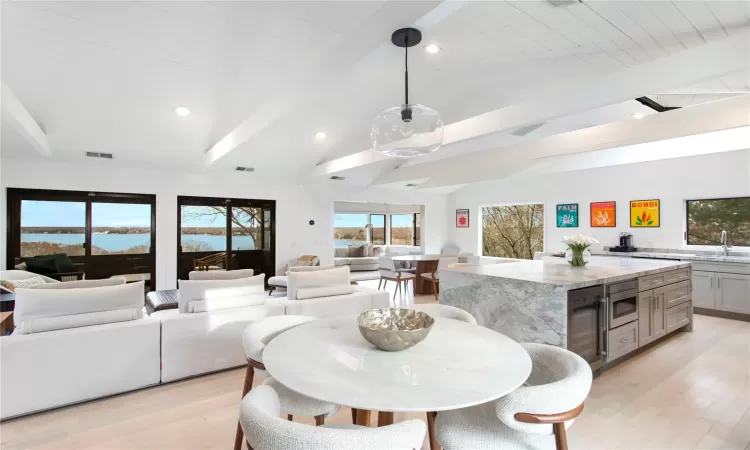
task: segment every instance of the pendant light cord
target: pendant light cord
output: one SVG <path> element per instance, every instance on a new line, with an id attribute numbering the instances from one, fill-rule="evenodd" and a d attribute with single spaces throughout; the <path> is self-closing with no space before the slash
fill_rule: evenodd
<path id="1" fill-rule="evenodd" d="M 408 87 L 408 35 L 406 35 L 404 39 L 405 41 L 405 96 L 405 105 L 409 104 L 408 96 L 409 92 Z"/>

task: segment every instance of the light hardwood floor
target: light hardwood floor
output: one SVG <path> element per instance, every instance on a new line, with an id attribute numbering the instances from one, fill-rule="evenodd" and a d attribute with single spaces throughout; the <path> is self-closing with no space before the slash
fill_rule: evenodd
<path id="1" fill-rule="evenodd" d="M 750 323 L 695 315 L 695 332 L 679 334 L 628 362 L 606 372 L 596 379 L 582 415 L 569 430 L 570 449 L 727 449 L 750 450 Z M 24 449 L 230 449 L 233 444 L 244 369 L 236 369 L 0 423 L 0 446 L 1 450 Z M 349 409 L 344 409 L 326 422 L 350 423 Z M 395 414 L 396 421 L 414 417 L 424 419 L 421 414 Z M 434 301 L 430 296 L 419 296 L 417 303 Z M 312 418 L 294 419 L 313 424 Z M 403 304 L 414 299 L 402 299 Z"/>

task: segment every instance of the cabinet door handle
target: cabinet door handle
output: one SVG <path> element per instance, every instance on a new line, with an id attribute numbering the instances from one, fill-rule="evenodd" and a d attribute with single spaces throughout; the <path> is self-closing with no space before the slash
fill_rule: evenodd
<path id="1" fill-rule="evenodd" d="M 720 284 L 721 278 L 717 278 L 717 288 L 719 288 L 720 290 L 721 286 L 721 282 Z"/>
<path id="2" fill-rule="evenodd" d="M 713 278 L 710 278 L 710 288 L 713 288 Z"/>
<path id="3" fill-rule="evenodd" d="M 651 305 L 652 309 L 656 309 L 656 305 L 655 298 L 652 297 L 651 300 Z"/>

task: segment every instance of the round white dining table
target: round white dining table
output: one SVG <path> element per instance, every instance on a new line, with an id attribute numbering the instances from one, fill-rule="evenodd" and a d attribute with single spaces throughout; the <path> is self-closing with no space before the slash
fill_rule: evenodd
<path id="1" fill-rule="evenodd" d="M 275 337 L 264 349 L 263 360 L 268 373 L 284 386 L 305 396 L 366 412 L 369 423 L 369 411 L 389 412 L 392 421 L 392 412 L 434 412 L 468 407 L 498 399 L 522 385 L 531 372 L 531 361 L 527 352 L 515 341 L 490 329 L 460 321 L 437 317 L 428 337 L 414 346 L 401 352 L 387 352 L 377 348 L 365 340 L 357 327 L 357 315 L 317 320 L 295 327 Z"/>

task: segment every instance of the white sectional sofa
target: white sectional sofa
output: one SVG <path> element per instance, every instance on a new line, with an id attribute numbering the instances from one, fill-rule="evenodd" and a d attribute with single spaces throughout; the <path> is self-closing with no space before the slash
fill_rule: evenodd
<path id="1" fill-rule="evenodd" d="M 161 320 L 161 348 L 162 360 L 161 381 L 166 382 L 245 365 L 246 360 L 241 341 L 242 332 L 248 324 L 267 316 L 284 314 L 283 308 L 272 304 L 267 306 L 264 285 L 265 275 L 261 274 L 256 276 L 232 279 L 196 280 L 179 280 L 179 309 L 155 312 L 150 316 Z"/>
<path id="2" fill-rule="evenodd" d="M 363 271 L 374 271 L 378 270 L 378 256 L 387 251 L 387 247 L 379 246 L 374 246 L 370 244 L 365 244 L 363 249 L 362 256 L 354 255 L 356 246 L 344 247 L 336 247 L 334 250 L 334 264 L 336 267 L 349 266 L 352 272 Z"/>
<path id="3" fill-rule="evenodd" d="M 62 289 L 17 289 L 14 319 L 17 327 L 12 335 L 0 338 L 0 420 L 129 391 L 158 384 L 160 379 L 160 321 L 143 317 L 144 293 L 143 282 L 125 285 Z"/>

